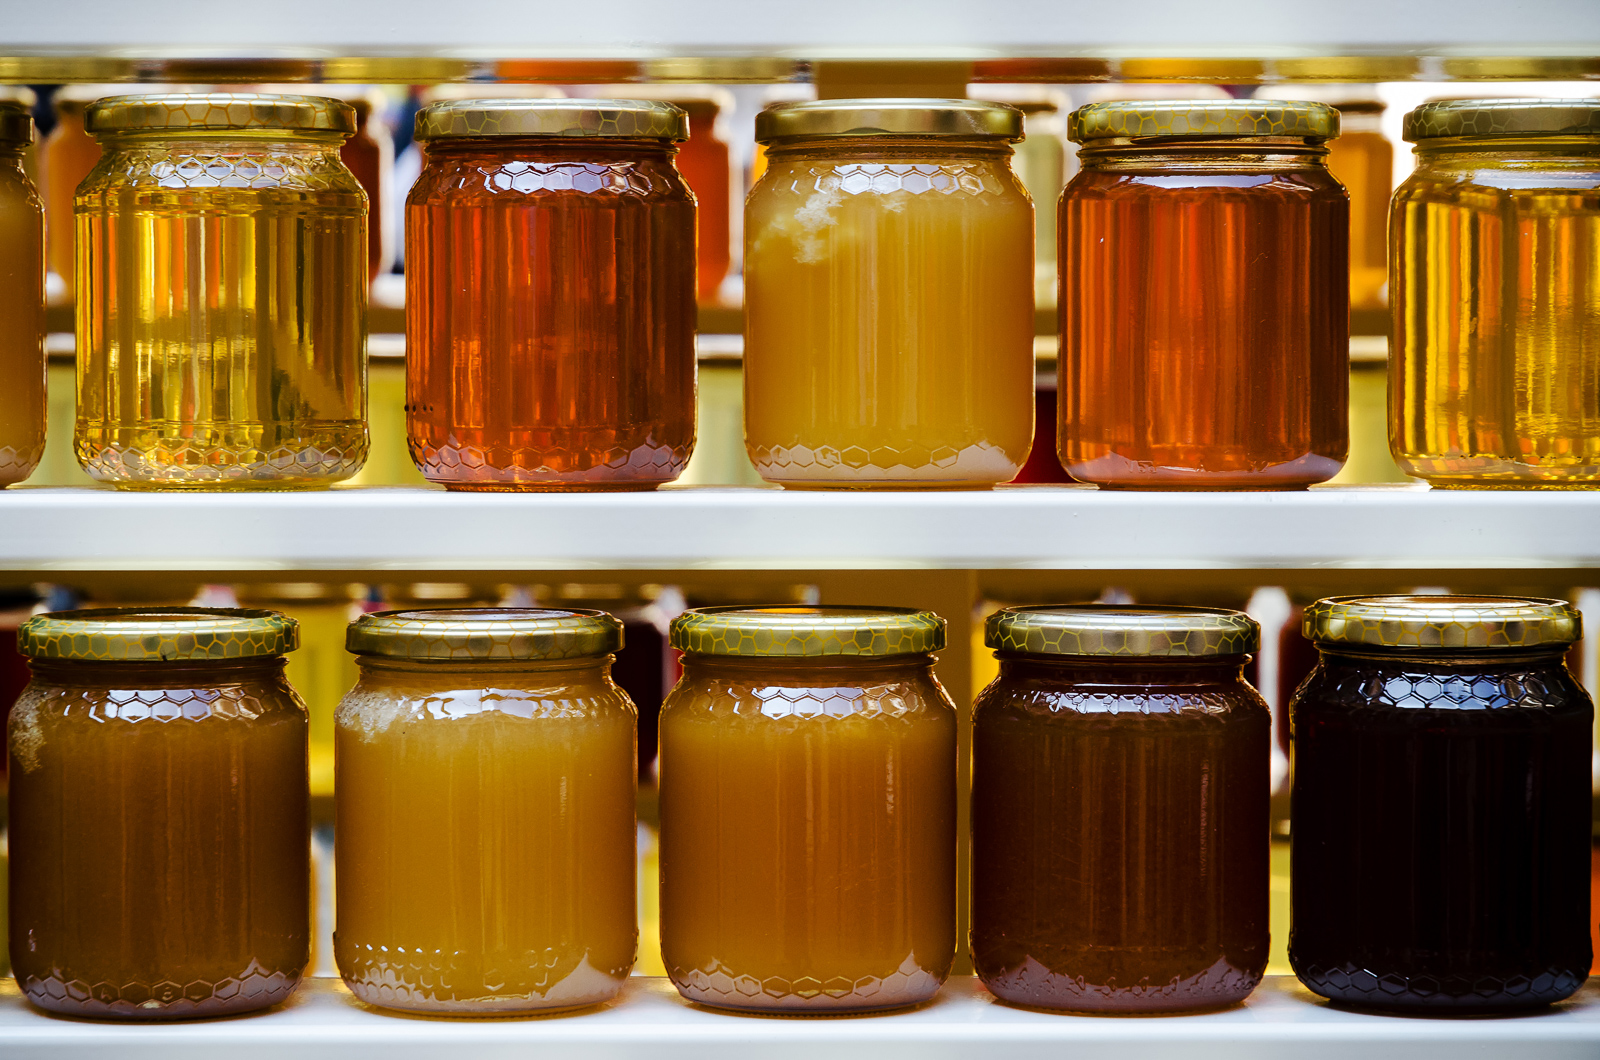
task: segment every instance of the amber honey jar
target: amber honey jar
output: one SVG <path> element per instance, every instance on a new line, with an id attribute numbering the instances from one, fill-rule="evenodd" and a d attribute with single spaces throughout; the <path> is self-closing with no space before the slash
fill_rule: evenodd
<path id="1" fill-rule="evenodd" d="M 1339 472 L 1348 450 L 1348 196 L 1327 169 L 1328 144 L 1340 131 L 1337 111 L 1314 102 L 1180 100 L 1096 103 L 1079 109 L 1069 119 L 1069 136 L 1080 145 L 1080 170 L 1060 199 L 1060 327 L 1057 454 L 1071 477 L 1106 488 L 1288 489 L 1323 481 Z"/>
<path id="2" fill-rule="evenodd" d="M 297 646 L 294 621 L 264 610 L 114 608 L 43 614 L 24 622 L 17 641 L 34 674 L 9 718 L 9 929 L 11 969 L 26 999 L 42 1009 L 66 1015 L 136 1020 L 220 1016 L 266 1008 L 288 997 L 302 977 L 310 951 L 306 709 L 284 678 L 283 655 Z"/>
<path id="3" fill-rule="evenodd" d="M 695 201 L 673 159 L 688 130 L 684 112 L 670 103 L 642 100 L 497 98 L 436 102 L 419 113 L 415 132 L 424 149 L 423 170 L 407 201 L 407 424 L 412 457 L 427 479 L 457 490 L 646 490 L 676 478 L 687 464 L 695 439 Z"/>
<path id="4" fill-rule="evenodd" d="M 1149 1013 L 1214 1008 L 1241 1001 L 1260 983 L 1268 957 L 1269 709 L 1241 671 L 1259 645 L 1259 627 L 1243 613 L 1209 608 L 1089 605 L 1003 608 L 985 622 L 985 644 L 995 649 L 1001 671 L 975 702 L 972 804 L 972 951 L 976 973 L 995 996 L 1021 1006 L 1110 1013 Z"/>
<path id="5" fill-rule="evenodd" d="M 345 102 L 310 96 L 213 93 L 109 97 L 88 106 L 86 125 L 105 151 L 76 193 L 77 386 L 76 457 L 92 477 L 126 489 L 301 489 L 327 485 L 357 473 L 367 454 L 365 324 L 367 281 L 367 197 L 339 154 L 355 127 L 354 110 Z"/>
<path id="6" fill-rule="evenodd" d="M 1290 705 L 1296 778 L 1292 789 L 1290 962 L 1301 981 L 1316 994 L 1350 1005 L 1423 1014 L 1478 1014 L 1539 1007 L 1569 997 L 1582 986 L 1590 970 L 1591 762 L 1594 714 L 1590 699 L 1566 667 L 1563 655 L 1581 635 L 1580 615 L 1566 601 L 1481 596 L 1379 596 L 1324 599 L 1305 609 L 1304 628 L 1321 659 Z"/>
<path id="7" fill-rule="evenodd" d="M 24 169 L 24 152 L 33 142 L 33 119 L 21 106 L 0 100 L 0 488 L 20 482 L 33 473 L 44 453 L 46 421 L 45 368 L 45 237 L 42 204 L 37 190 Z"/>
<path id="8" fill-rule="evenodd" d="M 636 957 L 635 708 L 609 674 L 623 635 L 620 621 L 598 611 L 501 609 L 380 612 L 363 616 L 348 629 L 348 648 L 359 657 L 361 677 L 336 714 L 336 962 L 348 988 L 360 1000 L 394 1010 L 471 1015 L 571 1009 L 606 1001 L 620 992 Z"/>
<path id="9" fill-rule="evenodd" d="M 955 949 L 956 712 L 932 672 L 932 653 L 944 645 L 944 621 L 931 613 L 877 608 L 717 607 L 690 610 L 672 623 L 671 643 L 683 652 L 683 677 L 663 705 L 660 727 L 660 914 L 663 962 L 684 998 L 716 1007 L 793 1014 L 859 1011 L 903 1007 L 932 998 L 949 972 Z"/>
<path id="10" fill-rule="evenodd" d="M 1463 99 L 1424 104 L 1406 116 L 1404 136 L 1415 144 L 1416 169 L 1395 193 L 1390 223 L 1392 336 L 1389 376 L 1390 447 L 1401 469 L 1440 487 L 1593 488 L 1600 480 L 1600 262 L 1594 248 L 1600 237 L 1600 102 L 1592 99 Z"/>

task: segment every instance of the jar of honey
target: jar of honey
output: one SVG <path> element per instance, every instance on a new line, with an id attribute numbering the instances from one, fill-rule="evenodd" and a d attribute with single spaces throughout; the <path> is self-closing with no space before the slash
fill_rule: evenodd
<path id="1" fill-rule="evenodd" d="M 77 459 L 92 477 L 127 489 L 296 489 L 326 485 L 357 473 L 367 455 L 365 325 L 367 281 L 367 198 L 340 157 L 341 144 L 355 131 L 354 111 L 346 102 L 307 96 L 217 93 L 110 97 L 89 105 L 86 124 L 105 152 L 77 191 Z"/>
<path id="2" fill-rule="evenodd" d="M 1348 451 L 1348 196 L 1327 169 L 1328 141 L 1339 134 L 1336 110 L 1316 102 L 1180 100 L 1108 102 L 1081 107 L 1069 119 L 1069 136 L 1081 145 L 1078 172 L 1059 203 L 1060 327 L 1057 453 L 1071 477 L 1105 488 L 1288 489 L 1323 481 L 1338 473 Z"/>
<path id="3" fill-rule="evenodd" d="M 688 462 L 695 439 L 695 201 L 673 158 L 688 131 L 685 113 L 669 103 L 642 100 L 499 98 L 437 102 L 419 113 L 415 133 L 424 146 L 423 170 L 407 201 L 407 424 L 412 457 L 427 479 L 457 490 L 638 490 L 676 479 Z"/>
<path id="4" fill-rule="evenodd" d="M 350 992 L 368 1004 L 413 1012 L 479 1015 L 569 1009 L 607 1001 L 620 991 L 636 959 L 635 709 L 609 676 L 613 655 L 621 646 L 621 622 L 601 612 L 504 608 L 473 610 L 390 611 L 361 616 L 348 630 L 347 647 L 359 657 L 361 677 L 336 714 L 336 963 Z"/>
<path id="5" fill-rule="evenodd" d="M 1165 1012 L 1220 1007 L 1245 999 L 1260 981 L 1269 953 L 1269 711 L 1241 671 L 1259 645 L 1259 627 L 1244 613 L 1212 608 L 1090 605 L 1004 608 L 986 620 L 985 644 L 996 650 L 1000 671 L 975 702 L 972 798 L 972 953 L 978 977 L 1001 1000 L 1032 1007 L 1111 1013 Z"/>
<path id="6" fill-rule="evenodd" d="M 33 120 L 22 107 L 0 102 L 0 396 L 0 488 L 23 481 L 34 471 L 43 455 L 46 423 L 45 300 L 45 239 L 42 204 L 36 188 L 24 169 L 24 152 L 33 142 Z"/>
<path id="7" fill-rule="evenodd" d="M 690 610 L 672 622 L 670 643 L 683 652 L 683 676 L 663 705 L 660 723 L 660 915 L 663 961 L 674 985 L 689 1000 L 720 1008 L 789 1013 L 832 1013 L 905 1007 L 932 998 L 950 971 L 955 949 L 956 714 L 952 702 L 932 674 L 933 652 L 944 646 L 944 620 L 925 610 L 800 607 L 715 607 Z"/>
<path id="8" fill-rule="evenodd" d="M 1404 136 L 1416 144 L 1416 169 L 1395 193 L 1390 222 L 1392 345 L 1389 367 L 1390 446 L 1400 469 L 1440 487 L 1593 487 L 1600 479 L 1600 262 L 1593 248 L 1600 235 L 1600 102 L 1593 99 L 1463 99 L 1424 104 L 1406 116 Z"/>
<path id="9" fill-rule="evenodd" d="M 64 1015 L 135 1020 L 222 1016 L 265 1008 L 285 999 L 300 981 L 310 954 L 309 850 L 306 711 L 284 676 L 283 655 L 297 646 L 294 621 L 264 610 L 114 608 L 42 614 L 23 623 L 17 641 L 34 674 L 9 720 L 10 959 L 22 995 L 39 1008 Z"/>
<path id="10" fill-rule="evenodd" d="M 1011 144 L 1022 139 L 1022 114 L 1010 106 L 969 100 L 867 99 L 793 103 L 769 108 L 757 116 L 756 139 L 767 147 L 766 168 L 747 199 L 745 225 L 745 437 L 748 454 L 763 478 L 790 487 L 985 487 L 1014 478 L 1028 455 L 1033 429 L 1033 206 L 1011 167 Z"/>
<path id="11" fill-rule="evenodd" d="M 1291 702 L 1295 772 L 1292 794 L 1290 962 L 1301 981 L 1316 994 L 1351 1005 L 1428 1014 L 1477 1014 L 1545 1005 L 1569 997 L 1583 985 L 1591 967 L 1590 911 L 1592 705 L 1563 662 L 1564 653 L 1581 634 L 1579 613 L 1565 601 L 1498 597 L 1403 596 L 1326 598 L 1305 610 L 1304 627 L 1321 660 Z"/>

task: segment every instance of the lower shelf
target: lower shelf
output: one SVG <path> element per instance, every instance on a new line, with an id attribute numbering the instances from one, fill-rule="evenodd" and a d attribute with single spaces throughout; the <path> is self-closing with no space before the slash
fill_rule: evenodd
<path id="1" fill-rule="evenodd" d="M 1600 979 L 1591 980 L 1576 998 L 1541 1013 L 1524 1017 L 1464 1019 L 1373 1016 L 1334 1009 L 1303 990 L 1291 976 L 1272 976 L 1241 1006 L 1218 1013 L 1173 1017 L 1083 1017 L 1026 1011 L 999 1005 L 968 976 L 951 980 L 936 1001 L 900 1014 L 847 1017 L 748 1017 L 717 1013 L 682 1002 L 666 979 L 634 977 L 619 1002 L 580 1014 L 507 1020 L 426 1019 L 383 1014 L 354 1002 L 337 979 L 313 978 L 283 1007 L 261 1015 L 185 1023 L 128 1025 L 50 1018 L 27 1007 L 9 979 L 0 991 L 0 1057 L 115 1057 L 119 1060 L 289 1057 L 295 1060 L 440 1057 L 647 1058 L 654 1060 L 734 1058 L 930 1058 L 964 1060 L 1001 1054 L 1010 1060 L 1068 1056 L 1076 1060 L 1147 1059 L 1320 1060 L 1359 1055 L 1362 1060 L 1443 1060 L 1469 1054 L 1479 1060 L 1591 1060 L 1600 1054 Z"/>

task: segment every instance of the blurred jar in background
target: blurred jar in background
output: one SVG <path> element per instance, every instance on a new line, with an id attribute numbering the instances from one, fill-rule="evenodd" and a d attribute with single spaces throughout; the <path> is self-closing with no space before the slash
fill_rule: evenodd
<path id="1" fill-rule="evenodd" d="M 50 99 L 57 122 L 40 149 L 44 181 L 42 187 L 48 243 L 48 270 L 59 277 L 66 300 L 70 302 L 75 294 L 74 244 L 75 237 L 74 198 L 78 187 L 100 159 L 102 148 L 85 128 L 85 113 L 89 104 L 106 96 L 127 93 L 128 86 L 87 84 L 61 85 Z"/>
<path id="2" fill-rule="evenodd" d="M 27 479 L 43 456 L 46 426 L 45 297 L 45 237 L 43 208 L 36 189 L 23 167 L 23 153 L 33 142 L 32 115 L 18 103 L 0 101 L 0 488 Z"/>
<path id="3" fill-rule="evenodd" d="M 1013 168 L 1034 202 L 1036 243 L 1035 304 L 1042 307 L 1054 306 L 1057 296 L 1057 204 L 1066 180 L 1067 145 L 1063 112 L 1067 106 L 1067 96 L 1063 91 L 1028 85 L 973 85 L 972 94 L 977 98 L 1007 104 L 1023 112 L 1024 140 L 1014 147 Z M 1037 422 L 1043 423 L 1044 411 L 1041 407 Z"/>

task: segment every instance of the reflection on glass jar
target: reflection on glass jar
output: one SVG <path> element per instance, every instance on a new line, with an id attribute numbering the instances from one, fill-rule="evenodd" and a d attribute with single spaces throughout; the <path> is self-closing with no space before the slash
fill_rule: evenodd
<path id="1" fill-rule="evenodd" d="M 1090 605 L 1006 608 L 988 618 L 984 639 L 1000 659 L 1000 676 L 981 693 L 974 707 L 972 832 L 974 964 L 985 985 L 1002 1000 L 1042 1008 L 1132 1013 L 1188 1010 L 1229 1005 L 1248 996 L 1263 976 L 1268 956 L 1269 713 L 1240 670 L 1260 643 L 1258 626 L 1243 613 L 1205 608 Z"/>
<path id="2" fill-rule="evenodd" d="M 268 610 L 116 609 L 48 613 L 28 620 L 18 640 L 35 674 L 9 719 L 10 934 L 12 970 L 25 997 L 40 1008 L 67 1015 L 140 1020 L 224 1015 L 266 1008 L 289 996 L 310 958 L 309 849 L 305 708 L 284 678 L 282 655 L 296 647 L 295 623 Z"/>
<path id="3" fill-rule="evenodd" d="M 89 106 L 86 124 L 106 152 L 76 194 L 78 403 L 74 441 L 77 458 L 92 477 L 126 488 L 289 489 L 327 485 L 358 472 L 367 453 L 365 336 L 367 199 L 338 153 L 355 124 L 349 104 L 315 97 L 222 93 L 110 97 Z"/>
<path id="4" fill-rule="evenodd" d="M 1073 478 L 1109 488 L 1286 489 L 1323 481 L 1338 473 L 1348 450 L 1348 199 L 1325 165 L 1327 141 L 1338 135 L 1338 113 L 1319 103 L 1184 100 L 1101 103 L 1078 109 L 1070 118 L 1069 135 L 1080 144 L 1080 169 L 1060 203 L 1061 271 L 1058 453 Z"/>
<path id="5" fill-rule="evenodd" d="M 982 487 L 1011 480 L 1027 457 L 1033 429 L 1033 208 L 1009 164 L 1012 143 L 1021 139 L 1021 115 L 1012 108 L 972 100 L 827 100 L 768 108 L 757 117 L 757 138 L 768 147 L 766 168 L 747 200 L 745 228 L 745 433 L 747 450 L 762 478 L 791 487 Z"/>
<path id="6" fill-rule="evenodd" d="M 20 482 L 33 472 L 43 455 L 45 440 L 45 281 L 43 209 L 37 191 L 23 168 L 23 153 L 33 141 L 33 118 L 18 106 L 0 102 L 0 488 Z"/>
<path id="7" fill-rule="evenodd" d="M 336 719 L 336 961 L 346 984 L 359 1000 L 386 1008 L 467 1015 L 570 1009 L 609 1000 L 620 991 L 636 959 L 635 710 L 609 676 L 613 654 L 621 645 L 621 623 L 601 612 L 503 609 L 380 612 L 364 616 L 349 628 L 348 647 L 360 657 L 361 679 L 339 707 Z"/>
<path id="8" fill-rule="evenodd" d="M 1590 769 L 1593 711 L 1589 698 L 1564 665 L 1564 652 L 1581 635 L 1579 614 L 1564 601 L 1491 597 L 1332 597 L 1306 609 L 1305 628 L 1322 658 L 1291 704 L 1296 770 L 1292 795 L 1292 926 L 1288 953 L 1298 978 L 1315 993 L 1347 1004 L 1415 1012 L 1475 1014 L 1543 1005 L 1569 997 L 1584 983 L 1590 969 Z"/>
<path id="9" fill-rule="evenodd" d="M 1457 100 L 1426 104 L 1406 116 L 1405 137 L 1416 144 L 1417 169 L 1395 194 L 1391 222 L 1393 342 L 1389 375 L 1390 445 L 1402 470 L 1442 487 L 1591 487 L 1600 480 L 1600 250 L 1600 103 L 1593 100 Z"/>
<path id="10" fill-rule="evenodd" d="M 672 645 L 685 652 L 683 678 L 667 699 L 661 717 L 660 790 L 661 937 L 664 966 L 684 998 L 717 1007 L 776 1012 L 833 1012 L 896 1008 L 932 998 L 949 972 L 955 948 L 955 710 L 931 672 L 932 652 L 943 646 L 943 621 L 932 613 L 860 608 L 695 608 L 673 622 Z"/>

